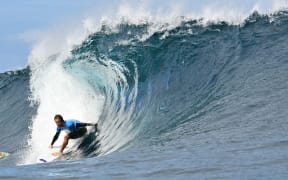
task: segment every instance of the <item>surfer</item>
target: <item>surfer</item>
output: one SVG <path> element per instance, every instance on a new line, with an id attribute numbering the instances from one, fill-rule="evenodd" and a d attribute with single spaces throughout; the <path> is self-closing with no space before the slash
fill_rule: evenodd
<path id="1" fill-rule="evenodd" d="M 69 139 L 76 139 L 81 137 L 85 135 L 87 131 L 86 125 L 87 126 L 93 126 L 97 129 L 95 130 L 98 131 L 97 126 L 98 126 L 97 122 L 96 124 L 88 123 L 82 123 L 78 120 L 73 119 L 65 120 L 64 120 L 62 116 L 58 114 L 56 114 L 54 118 L 54 120 L 57 126 L 56 133 L 54 136 L 52 141 L 48 148 L 51 148 L 52 150 L 54 142 L 58 139 L 59 136 L 61 131 L 64 130 L 68 131 L 68 132 L 64 137 L 64 138 L 60 151 L 52 153 L 52 155 L 57 156 L 61 155 L 63 152 L 68 143 Z"/>

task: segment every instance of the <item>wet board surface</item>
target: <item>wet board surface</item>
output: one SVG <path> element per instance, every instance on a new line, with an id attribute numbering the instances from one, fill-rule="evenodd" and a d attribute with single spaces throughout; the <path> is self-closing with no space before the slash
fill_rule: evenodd
<path id="1" fill-rule="evenodd" d="M 57 147 L 52 147 L 54 148 L 50 149 L 45 152 L 44 152 L 37 157 L 37 163 L 45 163 L 50 162 L 58 158 L 60 156 L 53 156 L 52 153 L 55 152 L 59 151 L 61 147 L 62 146 L 55 146 Z"/>

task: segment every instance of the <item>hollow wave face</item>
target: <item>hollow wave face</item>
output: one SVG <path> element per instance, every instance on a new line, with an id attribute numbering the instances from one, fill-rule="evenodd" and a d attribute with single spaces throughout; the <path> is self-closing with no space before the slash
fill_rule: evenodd
<path id="1" fill-rule="evenodd" d="M 223 127 L 222 134 L 229 133 L 229 129 L 237 132 L 246 128 L 247 121 L 253 117 L 253 122 L 247 132 L 247 138 L 254 129 L 266 123 L 256 115 L 269 107 L 275 108 L 281 103 L 285 104 L 285 99 L 280 102 L 280 97 L 285 94 L 286 61 L 287 49 L 285 39 L 287 39 L 287 11 L 283 10 L 270 15 L 262 15 L 255 12 L 247 18 L 240 24 L 236 24 L 223 21 L 209 22 L 202 19 L 193 19 L 185 17 L 177 17 L 177 23 L 165 22 L 159 24 L 150 19 L 136 22 L 123 19 L 114 24 L 104 21 L 92 32 L 85 32 L 73 39 L 69 38 L 59 44 L 44 41 L 34 48 L 29 59 L 31 100 L 37 108 L 35 115 L 32 119 L 31 136 L 28 140 L 30 148 L 26 153 L 23 164 L 33 163 L 39 154 L 48 152 L 47 148 L 51 141 L 56 128 L 53 118 L 55 114 L 62 114 L 65 119 L 78 119 L 83 122 L 99 123 L 100 132 L 98 136 L 94 136 L 93 130 L 89 129 L 88 135 L 82 139 L 69 142 L 70 150 L 78 153 L 76 158 L 104 155 L 119 150 L 127 149 L 132 146 L 153 144 L 155 139 L 159 142 L 173 141 L 173 137 L 179 138 L 176 132 L 182 132 L 183 137 L 190 136 L 196 137 L 203 132 L 216 132 Z M 283 87 L 279 89 L 275 88 L 279 82 L 275 79 L 280 80 Z M 264 97 L 270 97 L 268 103 Z M 276 91 L 280 94 L 273 96 Z M 238 129 L 233 125 L 238 124 Z M 266 113 L 272 112 L 267 109 Z M 199 142 L 204 139 L 198 138 Z M 277 116 L 284 113 L 279 112 Z"/>
<path id="2" fill-rule="evenodd" d="M 129 69 L 119 62 L 114 61 L 103 55 L 98 57 L 93 50 L 98 48 L 94 46 L 85 47 L 85 42 L 82 48 L 88 52 L 80 52 L 80 48 L 74 49 L 70 55 L 66 56 L 59 55 L 51 56 L 39 64 L 37 57 L 34 61 L 32 56 L 30 69 L 32 70 L 30 84 L 32 95 L 30 99 L 38 106 L 37 112 L 33 120 L 31 139 L 29 142 L 32 150 L 27 153 L 31 155 L 27 158 L 25 163 L 34 162 L 39 154 L 48 153 L 47 147 L 50 143 L 56 128 L 53 119 L 54 114 L 60 113 L 67 119 L 72 118 L 81 120 L 82 122 L 99 123 L 102 134 L 97 138 L 101 140 L 101 146 L 97 143 L 93 143 L 94 139 L 84 146 L 85 152 L 81 151 L 78 146 L 79 142 L 75 141 L 68 145 L 74 147 L 74 151 L 79 150 L 87 156 L 90 156 L 109 153 L 121 148 L 132 140 L 135 135 L 134 125 L 133 121 L 135 104 L 137 93 L 137 86 L 138 80 L 137 67 L 134 62 L 130 60 L 131 67 Z M 37 61 L 36 66 L 32 64 Z"/>

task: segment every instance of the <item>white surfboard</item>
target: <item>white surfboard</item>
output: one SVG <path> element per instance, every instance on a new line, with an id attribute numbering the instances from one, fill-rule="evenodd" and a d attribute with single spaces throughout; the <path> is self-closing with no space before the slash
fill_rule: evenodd
<path id="1" fill-rule="evenodd" d="M 49 154 L 43 154 L 38 156 L 37 158 L 37 162 L 40 163 L 45 163 L 50 162 L 56 159 L 57 157 L 58 156 L 53 156 L 52 153 L 47 153 Z"/>
<path id="2" fill-rule="evenodd" d="M 58 158 L 60 156 L 55 156 L 51 154 L 54 152 L 56 152 L 60 150 L 61 146 L 54 146 L 53 148 L 44 153 L 39 155 L 37 158 L 37 163 L 44 163 L 51 162 Z M 68 148 L 67 146 L 66 149 Z"/>

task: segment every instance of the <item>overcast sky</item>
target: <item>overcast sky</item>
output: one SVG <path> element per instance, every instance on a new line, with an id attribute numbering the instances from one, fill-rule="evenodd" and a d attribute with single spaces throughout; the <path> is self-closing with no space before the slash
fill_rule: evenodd
<path id="1" fill-rule="evenodd" d="M 95 10 L 95 11 L 100 10 L 103 5 L 107 6 L 113 3 L 119 3 L 119 1 L 113 0 L 71 0 L 17 0 L 1 1 L 0 12 L 0 21 L 1 25 L 0 32 L 0 72 L 26 67 L 28 60 L 28 56 L 33 44 L 28 42 L 23 39 L 23 34 L 29 32 L 29 33 L 48 29 L 58 24 L 64 24 L 68 21 L 79 20 Z M 261 2 L 263 7 L 269 8 L 270 4 L 272 0 L 235 0 L 233 1 L 223 0 L 223 2 L 233 2 L 233 4 L 246 4 L 248 9 L 252 7 L 255 2 Z M 174 1 L 170 0 L 170 2 L 184 2 L 194 4 L 191 7 L 197 8 L 197 4 L 202 3 L 202 7 L 211 2 L 216 2 L 209 0 L 192 0 Z M 162 6 L 162 2 L 168 2 L 163 0 L 153 0 L 153 6 Z M 277 0 L 280 2 L 288 2 L 288 0 Z M 134 1 L 130 0 L 136 6 L 139 4 Z M 194 10 L 190 8 L 187 9 L 192 11 Z M 95 7 L 101 8 L 99 10 Z M 216 1 L 217 3 L 222 1 Z M 148 2 L 146 1 L 142 0 L 144 2 Z M 242 8 L 246 6 L 243 5 Z"/>

